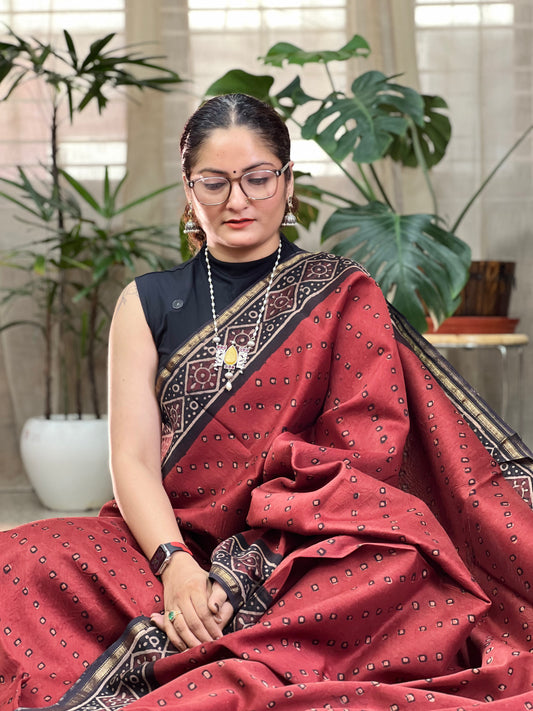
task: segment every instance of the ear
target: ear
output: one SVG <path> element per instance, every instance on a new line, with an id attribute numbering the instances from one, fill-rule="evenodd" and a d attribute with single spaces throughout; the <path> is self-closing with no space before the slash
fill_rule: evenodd
<path id="1" fill-rule="evenodd" d="M 187 177 L 183 172 L 182 174 L 182 178 L 184 186 L 184 190 L 187 202 L 190 203 L 192 202 L 192 190 L 189 186 Z"/>
<path id="2" fill-rule="evenodd" d="M 291 196 L 294 194 L 294 179 L 293 170 L 294 162 L 290 161 L 289 165 L 290 175 L 289 179 L 286 183 L 286 197 Z"/>

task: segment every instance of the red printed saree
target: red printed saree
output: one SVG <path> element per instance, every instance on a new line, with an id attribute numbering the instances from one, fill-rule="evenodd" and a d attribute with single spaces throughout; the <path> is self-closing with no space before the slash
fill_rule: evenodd
<path id="1" fill-rule="evenodd" d="M 0 701 L 6 708 L 53 706 L 58 709 L 232 709 L 246 711 L 265 709 L 473 709 L 493 701 L 491 709 L 533 709 L 532 572 L 531 454 L 433 349 L 388 308 L 378 287 L 351 261 L 322 254 L 299 253 L 286 262 L 275 279 L 254 352 L 230 393 L 221 387 L 221 375 L 210 369 L 215 355 L 210 324 L 176 352 L 156 382 L 163 423 L 161 458 L 164 484 L 188 545 L 226 588 L 237 611 L 222 639 L 178 654 L 146 616 L 161 606 L 161 588 L 112 503 L 98 517 L 40 522 L 3 534 L 0 616 Z M 217 323 L 224 342 L 248 340 L 267 284 L 260 282 L 220 316 Z"/>

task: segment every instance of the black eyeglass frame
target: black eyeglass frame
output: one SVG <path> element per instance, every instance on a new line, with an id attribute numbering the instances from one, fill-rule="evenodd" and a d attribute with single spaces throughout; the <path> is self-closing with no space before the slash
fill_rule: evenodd
<path id="1" fill-rule="evenodd" d="M 221 179 L 226 181 L 229 185 L 229 192 L 226 198 L 218 202 L 210 203 L 202 202 L 198 197 L 194 191 L 195 184 L 217 176 L 209 176 L 187 181 L 187 185 L 193 191 L 196 198 L 200 204 L 207 206 L 213 206 L 225 203 L 231 197 L 232 183 L 237 182 L 241 190 L 248 200 L 262 200 L 269 199 L 275 195 L 277 191 L 277 187 L 278 183 L 276 183 L 276 190 L 269 196 L 260 198 L 249 196 L 244 189 L 241 182 L 247 175 L 258 172 L 269 172 L 274 174 L 278 179 L 286 171 L 290 164 L 290 160 L 280 169 L 258 169 L 246 172 L 238 178 L 233 178 L 221 177 Z"/>

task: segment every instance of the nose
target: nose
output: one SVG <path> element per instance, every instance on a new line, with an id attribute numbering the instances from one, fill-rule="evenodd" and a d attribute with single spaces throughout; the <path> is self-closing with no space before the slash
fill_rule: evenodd
<path id="1" fill-rule="evenodd" d="M 231 183 L 230 194 L 227 200 L 227 206 L 233 209 L 242 209 L 243 206 L 247 206 L 250 202 L 243 190 L 239 180 L 232 180 Z"/>

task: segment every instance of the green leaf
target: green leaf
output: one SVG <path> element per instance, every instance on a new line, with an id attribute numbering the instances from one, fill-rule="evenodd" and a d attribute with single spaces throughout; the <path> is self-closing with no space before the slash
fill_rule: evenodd
<path id="1" fill-rule="evenodd" d="M 388 149 L 394 136 L 405 133 L 408 121 L 396 112 L 392 116 L 389 107 L 393 97 L 392 91 L 397 92 L 397 85 L 390 85 L 382 72 L 371 71 L 364 74 L 356 79 L 352 85 L 353 96 L 330 94 L 317 111 L 309 116 L 302 129 L 302 137 L 316 141 L 333 160 L 340 163 L 351 153 L 355 163 L 371 163 L 379 159 Z M 414 100 L 410 92 L 404 96 L 406 102 Z"/>
<path id="2" fill-rule="evenodd" d="M 166 192 L 182 185 L 182 181 L 177 181 L 177 182 L 167 185 L 155 190 L 140 197 L 134 200 L 120 208 L 114 211 L 114 215 L 119 215 L 128 211 L 134 207 L 139 205 L 156 197 Z"/>
<path id="3" fill-rule="evenodd" d="M 1 98 L 2 102 L 3 101 L 7 100 L 17 87 L 23 80 L 30 71 L 24 68 L 20 68 L 16 67 L 15 76 L 11 78 L 11 83 L 6 92 Z M 7 77 L 11 68 L 5 72 L 5 77 Z"/>
<path id="4" fill-rule="evenodd" d="M 76 194 L 88 204 L 99 214 L 103 214 L 103 210 L 94 196 L 80 183 L 70 174 L 65 170 L 61 169 L 60 172 L 64 178 L 71 186 L 75 190 Z"/>
<path id="5" fill-rule="evenodd" d="M 385 155 L 395 136 L 406 134 L 408 123 L 403 114 L 409 115 L 417 122 L 423 121 L 423 100 L 417 92 L 389 81 L 383 73 L 371 70 L 356 78 L 352 84 L 352 95 L 330 94 L 323 102 L 319 109 L 309 116 L 302 129 L 302 136 L 307 139 L 315 140 L 334 161 L 341 163 L 350 153 L 355 163 L 372 163 Z"/>
<path id="6" fill-rule="evenodd" d="M 451 124 L 449 118 L 443 111 L 448 109 L 446 102 L 439 96 L 422 95 L 424 106 L 422 123 L 417 122 L 416 131 L 426 165 L 430 168 L 440 162 L 444 156 L 451 137 Z M 394 160 L 408 167 L 418 167 L 419 163 L 414 146 L 412 130 L 410 125 L 405 135 L 394 137 L 387 154 Z"/>
<path id="7" fill-rule="evenodd" d="M 43 276 L 46 272 L 46 260 L 44 256 L 38 255 L 35 259 L 33 266 L 33 271 L 37 274 Z"/>
<path id="8" fill-rule="evenodd" d="M 274 81 L 273 77 L 268 75 L 254 75 L 239 69 L 229 71 L 209 86 L 205 93 L 205 96 L 214 96 L 231 93 L 242 93 L 247 94 L 267 103 L 273 104 L 269 93 Z"/>
<path id="9" fill-rule="evenodd" d="M 300 198 L 298 190 L 295 190 L 296 194 L 298 197 L 298 214 L 297 212 L 298 223 L 308 230 L 312 224 L 317 222 L 319 211 L 315 206 Z"/>
<path id="10" fill-rule="evenodd" d="M 355 205 L 337 210 L 327 221 L 323 229 L 322 240 L 337 238 L 337 243 L 331 248 L 334 253 L 346 255 L 363 264 L 379 283 L 384 293 L 420 332 L 426 331 L 426 304 L 431 305 L 431 311 L 438 323 L 453 314 L 459 303 L 459 294 L 469 276 L 470 248 L 453 234 L 436 225 L 435 217 L 427 214 L 399 215 L 383 204 L 374 202 L 364 206 Z"/>
<path id="11" fill-rule="evenodd" d="M 106 214 L 108 215 L 114 211 L 114 195 L 112 196 L 111 192 L 108 166 L 106 165 L 104 170 L 103 193 L 103 202 Z"/>
<path id="12" fill-rule="evenodd" d="M 310 63 L 328 63 L 332 61 L 345 61 L 354 57 L 367 57 L 370 53 L 370 48 L 365 39 L 358 35 L 354 35 L 350 41 L 339 50 L 335 51 L 326 50 L 322 51 L 305 51 L 290 43 L 282 42 L 276 44 L 269 49 L 266 55 L 260 58 L 264 63 L 279 67 L 282 67 L 285 61 L 290 64 L 304 65 Z"/>
<path id="13" fill-rule="evenodd" d="M 41 323 L 28 320 L 20 320 L 16 321 L 10 322 L 6 324 L 0 325 L 0 332 L 4 331 L 10 328 L 23 325 L 29 325 L 37 328 L 44 331 L 43 326 Z"/>
<path id="14" fill-rule="evenodd" d="M 76 71 L 78 67 L 78 59 L 77 54 L 74 43 L 71 36 L 68 31 L 64 28 L 63 32 L 68 52 L 72 62 L 72 66 Z"/>
<path id="15" fill-rule="evenodd" d="M 0 192 L 0 195 L 19 207 L 25 212 L 30 214 L 46 222 L 50 222 L 55 216 L 55 209 L 53 203 L 53 196 L 50 192 L 50 186 L 45 185 L 46 192 L 41 192 L 32 182 L 23 168 L 18 166 L 19 182 L 5 178 L 0 178 L 0 182 L 10 186 L 20 192 L 21 196 L 20 200 L 10 193 Z"/>
<path id="16" fill-rule="evenodd" d="M 297 108 L 311 101 L 317 101 L 317 99 L 307 94 L 301 86 L 301 82 L 300 77 L 297 77 L 292 81 L 281 91 L 275 95 L 275 100 L 276 108 L 281 108 L 285 119 L 291 117 Z M 290 103 L 285 100 L 288 99 Z"/>
<path id="17" fill-rule="evenodd" d="M 89 52 L 81 64 L 80 71 L 85 70 L 91 63 L 95 61 L 100 53 L 104 47 L 108 45 L 111 40 L 115 37 L 116 33 L 110 33 L 104 37 L 94 41 L 90 46 Z"/>

